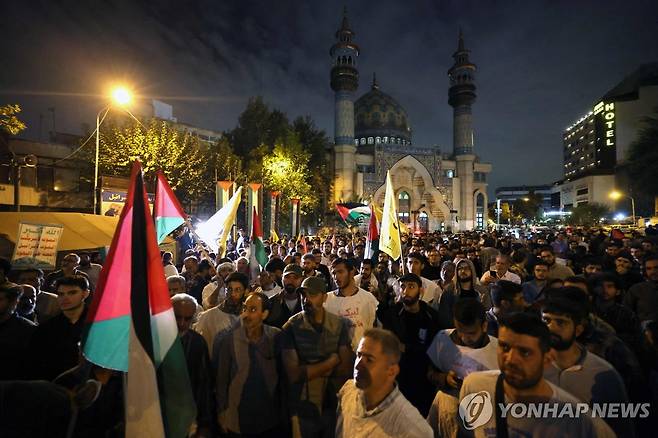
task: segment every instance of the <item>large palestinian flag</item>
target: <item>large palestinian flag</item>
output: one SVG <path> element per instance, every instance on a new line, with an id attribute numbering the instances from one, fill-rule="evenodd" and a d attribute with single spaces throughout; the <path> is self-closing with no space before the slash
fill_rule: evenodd
<path id="1" fill-rule="evenodd" d="M 82 349 L 85 357 L 91 362 L 105 368 L 126 372 L 126 382 L 124 388 L 125 422 L 125 436 L 184 438 L 196 414 L 189 378 L 157 244 L 153 221 L 148 206 L 140 162 L 135 162 L 133 166 L 128 197 L 115 232 L 106 263 L 101 273 L 98 285 L 88 314 Z"/>

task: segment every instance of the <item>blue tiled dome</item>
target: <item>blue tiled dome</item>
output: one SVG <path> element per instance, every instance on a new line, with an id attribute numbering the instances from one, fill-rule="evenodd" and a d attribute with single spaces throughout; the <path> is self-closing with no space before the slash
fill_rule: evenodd
<path id="1" fill-rule="evenodd" d="M 397 140 L 389 143 L 395 143 L 399 139 L 403 139 L 407 143 L 411 143 L 411 132 L 406 111 L 395 99 L 380 90 L 376 82 L 374 82 L 371 90 L 359 98 L 354 104 L 355 124 L 355 139 L 373 137 L 386 138 L 394 138 Z"/>

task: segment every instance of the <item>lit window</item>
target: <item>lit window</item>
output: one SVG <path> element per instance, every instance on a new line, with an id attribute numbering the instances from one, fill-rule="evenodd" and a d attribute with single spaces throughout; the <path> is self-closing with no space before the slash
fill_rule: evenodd
<path id="1" fill-rule="evenodd" d="M 388 137 L 386 136 L 384 137 L 383 138 L 383 143 L 388 143 Z"/>
<path id="2" fill-rule="evenodd" d="M 381 142 L 381 137 L 376 137 L 375 139 L 375 143 L 378 144 L 382 143 Z"/>
<path id="3" fill-rule="evenodd" d="M 374 138 L 372 137 L 368 137 L 368 144 L 374 144 Z"/>

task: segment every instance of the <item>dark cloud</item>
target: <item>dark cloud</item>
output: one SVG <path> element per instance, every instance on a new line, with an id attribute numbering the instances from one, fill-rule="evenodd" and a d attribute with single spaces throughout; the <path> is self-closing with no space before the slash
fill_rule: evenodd
<path id="1" fill-rule="evenodd" d="M 47 107 L 56 107 L 57 129 L 78 132 L 83 121 L 90 124 L 103 104 L 102 93 L 109 82 L 118 80 L 132 83 L 142 96 L 160 98 L 173 104 L 178 120 L 217 130 L 231 129 L 249 97 L 262 94 L 270 104 L 287 112 L 289 116 L 310 115 L 331 135 L 333 128 L 333 96 L 329 86 L 329 54 L 344 2 L 274 1 L 145 1 L 93 0 L 85 1 L 4 1 L 0 25 L 6 32 L 0 75 L 0 102 L 21 102 L 30 129 L 25 135 L 38 137 L 39 113 L 44 114 L 44 132 L 52 127 Z M 367 91 L 374 71 L 382 88 L 407 108 L 417 145 L 436 145 L 449 152 L 452 144 L 452 110 L 447 104 L 447 71 L 451 64 L 459 27 L 463 28 L 472 59 L 477 65 L 478 99 L 474 107 L 476 150 L 482 159 L 495 165 L 489 186 L 545 183 L 561 177 L 561 133 L 566 126 L 586 112 L 597 99 L 640 64 L 658 59 L 657 26 L 658 7 L 654 1 L 507 1 L 384 0 L 347 2 L 357 43 L 362 47 L 360 94 Z"/>

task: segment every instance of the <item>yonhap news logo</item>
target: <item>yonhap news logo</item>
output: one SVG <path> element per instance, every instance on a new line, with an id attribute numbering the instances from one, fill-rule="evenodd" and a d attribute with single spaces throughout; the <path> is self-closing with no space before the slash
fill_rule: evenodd
<path id="1" fill-rule="evenodd" d="M 472 430 L 485 424 L 490 420 L 493 414 L 493 403 L 490 392 L 485 391 L 480 391 L 480 392 L 468 394 L 461 401 L 459 405 L 459 414 L 462 420 L 465 429 Z"/>
<path id="2" fill-rule="evenodd" d="M 576 418 L 585 417 L 606 419 L 615 418 L 647 418 L 650 414 L 650 403 L 597 403 L 590 405 L 586 403 L 549 402 L 539 403 L 518 403 L 498 403 L 501 417 L 506 418 L 552 419 L 569 418 Z M 489 391 L 481 391 L 467 395 L 459 402 L 459 414 L 465 430 L 473 430 L 490 422 L 494 412 L 494 401 Z"/>

